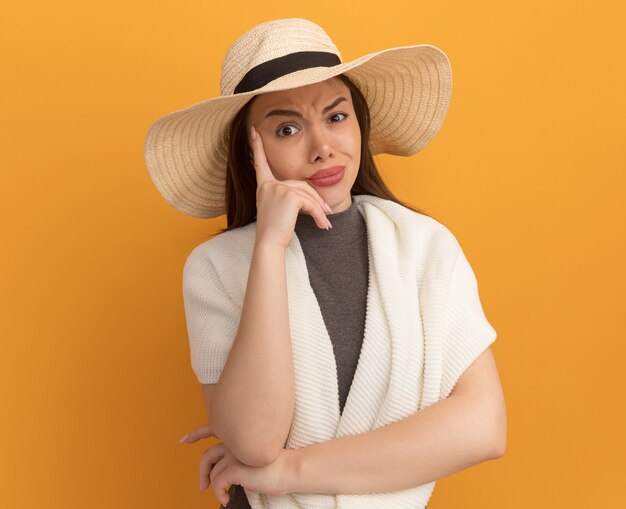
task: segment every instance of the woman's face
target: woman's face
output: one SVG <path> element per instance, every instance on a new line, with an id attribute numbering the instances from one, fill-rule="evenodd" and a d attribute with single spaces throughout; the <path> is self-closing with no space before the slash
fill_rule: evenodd
<path id="1" fill-rule="evenodd" d="M 247 120 L 248 137 L 250 142 L 250 126 L 254 127 L 260 133 L 269 166 L 277 180 L 304 180 L 314 187 L 335 213 L 348 209 L 351 203 L 350 191 L 357 175 L 360 164 L 361 136 L 349 89 L 338 78 L 290 90 L 267 93 L 256 96 L 250 107 Z M 312 178 L 321 170 L 331 170 L 324 173 L 339 174 L 325 178 Z"/>

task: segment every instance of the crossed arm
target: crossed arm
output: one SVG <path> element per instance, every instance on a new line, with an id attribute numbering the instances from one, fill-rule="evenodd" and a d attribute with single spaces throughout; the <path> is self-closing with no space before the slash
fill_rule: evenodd
<path id="1" fill-rule="evenodd" d="M 395 491 L 422 485 L 473 465 L 502 455 L 506 446 L 506 409 L 495 362 L 490 348 L 486 349 L 459 378 L 449 397 L 397 422 L 364 434 L 338 438 L 299 449 L 283 449 L 293 418 L 294 392 L 294 373 L 288 315 L 285 252 L 283 247 L 261 242 L 255 244 L 237 333 L 218 383 L 202 385 L 209 424 L 183 441 L 191 442 L 214 434 L 223 442 L 205 452 L 201 461 L 201 487 L 207 487 L 210 480 L 216 493 L 226 499 L 226 484 L 239 484 L 253 491 L 269 494 L 293 493 L 352 494 Z M 218 298 L 218 292 L 202 293 L 200 279 L 207 269 L 204 264 L 197 270 L 195 263 L 190 265 L 185 287 L 189 302 L 205 310 L 233 314 L 238 310 L 228 309 L 231 300 Z M 196 336 L 203 337 L 205 326 L 201 324 Z M 465 277 L 472 281 L 467 264 Z M 206 302 L 209 296 L 218 300 Z"/>
<path id="2" fill-rule="evenodd" d="M 293 451 L 294 474 L 291 480 L 291 492 L 334 494 L 354 494 L 403 490 L 439 479 L 478 463 L 503 456 L 505 450 L 507 421 L 503 395 L 492 352 L 488 347 L 460 378 L 450 396 L 404 419 L 364 434 L 338 438 Z"/>
<path id="3" fill-rule="evenodd" d="M 502 456 L 506 448 L 507 422 L 505 402 L 492 350 L 488 347 L 463 374 L 457 382 L 450 396 L 404 419 L 367 433 L 338 438 L 300 449 L 283 449 L 273 463 L 265 466 L 247 467 L 262 475 L 276 475 L 277 467 L 283 484 L 279 492 L 290 493 L 354 494 L 403 490 L 436 480 L 479 463 Z M 189 437 L 187 442 L 195 441 L 199 437 Z M 232 478 L 229 483 L 239 483 Z"/>

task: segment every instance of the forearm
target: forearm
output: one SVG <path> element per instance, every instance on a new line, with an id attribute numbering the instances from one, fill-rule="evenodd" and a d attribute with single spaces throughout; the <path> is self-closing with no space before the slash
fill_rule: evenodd
<path id="1" fill-rule="evenodd" d="M 294 405 L 294 374 L 289 324 L 284 248 L 258 244 L 254 248 L 238 331 L 215 392 L 211 408 L 211 422 L 217 435 L 241 462 L 256 466 L 271 461 L 284 445 L 292 420 Z"/>
<path id="2" fill-rule="evenodd" d="M 499 432 L 490 414 L 482 413 L 471 398 L 450 396 L 413 415 L 389 425 L 364 434 L 343 437 L 295 450 L 287 450 L 288 493 L 357 494 L 397 491 L 419 486 L 444 477 L 478 463 L 499 457 L 502 453 L 497 448 Z"/>

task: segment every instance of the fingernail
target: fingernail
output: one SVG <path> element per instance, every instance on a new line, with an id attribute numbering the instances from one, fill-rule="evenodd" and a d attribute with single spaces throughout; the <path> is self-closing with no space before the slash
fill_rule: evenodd
<path id="1" fill-rule="evenodd" d="M 187 434 L 184 436 L 180 439 L 179 438 L 179 443 L 181 443 L 185 442 L 188 437 L 189 437 L 189 434 Z"/>
<path id="2" fill-rule="evenodd" d="M 253 125 L 251 128 L 251 136 L 253 140 L 256 140 L 257 134 L 256 136 L 256 131 Z"/>
<path id="3" fill-rule="evenodd" d="M 327 229 L 332 229 L 332 224 L 327 218 L 328 227 L 330 227 Z"/>
<path id="4" fill-rule="evenodd" d="M 326 203 L 324 203 L 324 207 L 325 209 L 328 213 L 332 213 L 332 208 Z"/>

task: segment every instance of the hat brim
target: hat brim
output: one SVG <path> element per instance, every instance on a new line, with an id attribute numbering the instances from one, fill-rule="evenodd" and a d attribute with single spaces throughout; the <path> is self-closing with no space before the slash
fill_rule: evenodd
<path id="1" fill-rule="evenodd" d="M 341 74 L 346 74 L 362 92 L 369 106 L 371 122 L 370 145 L 373 154 L 385 153 L 404 156 L 414 155 L 430 142 L 440 129 L 449 106 L 452 84 L 450 63 L 444 52 L 432 45 L 424 44 L 382 50 L 336 66 L 305 69 L 281 77 L 254 91 L 208 99 L 162 117 L 155 121 L 148 130 L 144 148 L 145 161 L 153 182 L 166 201 L 175 208 L 193 217 L 209 218 L 224 214 L 226 166 L 228 150 L 228 128 L 236 114 L 253 96 L 265 93 L 291 89 L 323 81 Z"/>

